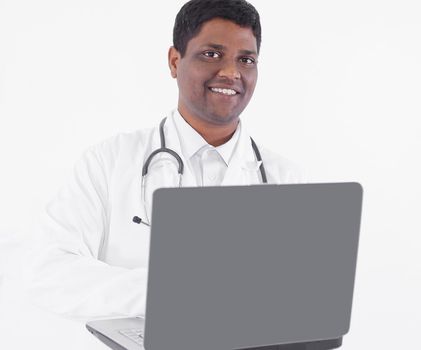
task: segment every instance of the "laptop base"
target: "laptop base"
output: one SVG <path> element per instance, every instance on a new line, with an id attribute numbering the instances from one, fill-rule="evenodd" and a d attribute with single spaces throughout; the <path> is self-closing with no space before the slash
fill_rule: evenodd
<path id="1" fill-rule="evenodd" d="M 93 321 L 86 324 L 86 328 L 101 341 L 113 350 L 144 350 L 143 346 L 137 344 L 115 330 L 131 328 L 144 328 L 144 319 L 139 317 L 136 318 L 125 318 Z M 301 342 L 285 344 L 264 346 L 238 349 L 239 350 L 327 350 L 339 348 L 342 344 L 343 337 L 338 337 L 340 338 L 327 339 L 317 341 Z"/>
<path id="2" fill-rule="evenodd" d="M 98 339 L 109 347 L 114 350 L 128 350 L 124 347 L 123 347 L 116 342 L 109 338 L 103 334 L 95 330 L 88 326 L 87 327 L 88 331 L 98 338 Z"/>
<path id="3" fill-rule="evenodd" d="M 304 342 L 289 344 L 275 345 L 253 348 L 242 349 L 244 350 L 325 350 L 336 349 L 342 345 L 342 337 L 339 338 L 322 340 L 318 341 Z"/>

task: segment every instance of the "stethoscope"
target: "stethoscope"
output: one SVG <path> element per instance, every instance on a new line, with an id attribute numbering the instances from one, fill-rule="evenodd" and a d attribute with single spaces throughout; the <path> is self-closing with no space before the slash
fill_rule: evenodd
<path id="1" fill-rule="evenodd" d="M 141 199 L 144 206 L 144 210 L 146 217 L 147 215 L 145 196 L 145 185 L 146 179 L 148 172 L 150 163 L 157 154 L 162 153 L 168 153 L 173 156 L 176 160 L 178 164 L 178 186 L 181 187 L 182 183 L 182 178 L 184 171 L 184 165 L 183 161 L 177 152 L 173 150 L 166 147 L 165 137 L 164 132 L 164 125 L 167 118 L 165 117 L 160 123 L 159 128 L 161 147 L 152 152 L 146 160 L 142 168 L 141 189 Z M 261 162 L 259 168 L 263 184 L 267 183 L 266 173 L 259 150 L 254 140 L 250 137 L 251 142 L 253 150 L 255 154 L 257 161 Z M 150 226 L 149 222 L 149 218 L 147 218 L 147 222 L 137 216 L 133 217 L 133 222 L 139 224 L 141 223 Z"/>

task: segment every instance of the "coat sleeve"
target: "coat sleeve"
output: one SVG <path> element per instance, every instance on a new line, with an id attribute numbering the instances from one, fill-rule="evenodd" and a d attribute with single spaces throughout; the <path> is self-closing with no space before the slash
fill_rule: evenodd
<path id="1" fill-rule="evenodd" d="M 75 167 L 73 176 L 69 182 L 48 205 L 41 219 L 40 229 L 33 233 L 33 244 L 28 256 L 24 273 L 29 298 L 36 304 L 55 313 L 74 319 L 89 319 L 115 317 L 136 316 L 144 314 L 147 272 L 145 268 L 128 269 L 109 265 L 100 260 L 101 247 L 108 229 L 108 190 L 113 166 L 104 161 L 105 157 L 96 148 L 88 151 Z"/>

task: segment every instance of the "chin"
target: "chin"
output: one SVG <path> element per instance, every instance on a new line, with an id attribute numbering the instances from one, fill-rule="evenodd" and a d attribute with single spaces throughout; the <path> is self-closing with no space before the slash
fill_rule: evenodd
<path id="1" fill-rule="evenodd" d="M 229 124 L 233 122 L 239 118 L 239 113 L 237 113 L 230 111 L 214 111 L 208 114 L 206 119 L 216 124 L 220 125 L 224 125 Z"/>
<path id="2" fill-rule="evenodd" d="M 239 118 L 235 115 L 213 115 L 212 117 L 208 118 L 209 121 L 215 123 L 213 124 L 222 125 L 227 125 L 232 123 Z"/>

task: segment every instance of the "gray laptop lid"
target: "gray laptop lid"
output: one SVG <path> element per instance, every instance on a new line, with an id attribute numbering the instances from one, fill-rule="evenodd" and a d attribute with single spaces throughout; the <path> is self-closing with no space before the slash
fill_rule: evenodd
<path id="1" fill-rule="evenodd" d="M 345 335 L 349 328 L 361 215 L 362 189 L 358 183 L 335 183 L 327 184 L 269 185 L 226 187 L 160 189 L 154 192 L 144 346 L 148 350 L 222 350 L 335 338 Z"/>

